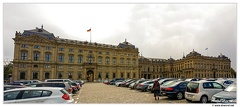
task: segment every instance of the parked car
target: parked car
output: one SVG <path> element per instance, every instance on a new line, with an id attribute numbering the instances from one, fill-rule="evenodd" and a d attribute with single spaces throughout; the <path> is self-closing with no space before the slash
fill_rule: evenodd
<path id="1" fill-rule="evenodd" d="M 130 87 L 128 88 L 133 89 L 134 85 L 136 82 L 136 81 L 132 83 L 128 86 Z"/>
<path id="2" fill-rule="evenodd" d="M 84 83 L 84 81 L 82 80 L 73 80 L 73 82 L 79 83 L 80 87 L 82 87 Z"/>
<path id="3" fill-rule="evenodd" d="M 216 103 L 236 103 L 237 99 L 236 98 L 237 85 L 235 81 L 234 83 L 233 83 L 226 88 L 225 90 L 213 95 L 211 99 L 211 102 Z"/>
<path id="4" fill-rule="evenodd" d="M 223 80 L 217 80 L 215 81 L 225 86 L 226 87 L 227 87 L 235 81 L 229 80 L 221 79 Z"/>
<path id="5" fill-rule="evenodd" d="M 185 79 L 185 81 L 198 81 L 202 79 L 200 78 L 189 78 Z"/>
<path id="6" fill-rule="evenodd" d="M 73 82 L 72 81 L 71 86 L 73 90 L 72 94 L 73 93 L 74 94 L 80 90 L 80 85 L 77 83 Z"/>
<path id="7" fill-rule="evenodd" d="M 163 78 L 165 79 L 161 79 L 157 82 L 159 82 L 161 88 L 161 84 L 162 85 L 166 82 L 174 80 L 178 80 L 174 78 Z M 152 91 L 153 85 L 154 84 L 151 84 L 148 86 L 148 90 L 152 92 L 154 91 Z"/>
<path id="8" fill-rule="evenodd" d="M 176 83 L 174 82 L 179 82 L 181 80 L 171 80 L 169 81 L 168 81 L 164 83 L 161 85 L 160 84 L 160 89 L 166 87 L 167 87 L 171 84 Z M 161 95 L 166 95 L 166 93 L 164 93 L 160 92 Z M 153 91 L 152 89 L 151 92 Z"/>
<path id="9" fill-rule="evenodd" d="M 112 85 L 116 85 L 116 82 L 121 82 L 125 80 L 111 80 L 109 84 Z"/>
<path id="10" fill-rule="evenodd" d="M 47 79 L 43 82 L 65 82 L 72 83 L 73 81 L 69 79 Z"/>
<path id="11" fill-rule="evenodd" d="M 129 87 L 130 84 L 136 82 L 138 80 L 134 79 L 133 80 L 126 83 L 125 86 L 125 87 Z"/>
<path id="12" fill-rule="evenodd" d="M 25 85 L 33 83 L 33 81 L 29 80 L 21 80 L 17 81 L 13 81 L 13 83 L 21 83 Z"/>
<path id="13" fill-rule="evenodd" d="M 22 86 L 26 86 L 22 83 L 8 83 L 4 85 L 11 85 Z"/>
<path id="14" fill-rule="evenodd" d="M 127 79 L 129 80 L 126 80 L 118 84 L 118 86 L 125 86 L 126 83 L 132 81 L 132 79 Z"/>
<path id="15" fill-rule="evenodd" d="M 217 93 L 222 91 L 226 88 L 224 86 L 217 82 L 213 81 L 207 81 L 202 80 L 200 81 L 195 81 L 189 82 L 186 88 L 185 97 L 187 101 L 200 101 L 202 103 L 206 103 L 210 101 L 211 101 L 212 96 Z"/>
<path id="16" fill-rule="evenodd" d="M 73 103 L 74 101 L 74 100 L 70 94 L 65 90 L 62 88 L 44 87 L 37 87 L 31 88 L 33 87 L 26 87 L 28 88 L 23 88 L 13 89 L 5 91 L 4 92 L 4 104 L 15 103 L 19 104 L 20 103 L 46 103 L 44 104 L 52 103 L 56 104 L 65 103 Z"/>
<path id="17" fill-rule="evenodd" d="M 63 88 L 70 94 L 74 93 L 73 92 L 73 90 L 70 83 L 66 82 L 43 82 L 39 83 L 35 83 L 28 85 L 31 87 L 59 87 Z"/>
<path id="18" fill-rule="evenodd" d="M 149 85 L 149 84 L 153 84 L 154 82 L 154 80 L 148 80 L 150 81 L 146 81 L 142 83 L 139 84 L 142 84 L 141 89 L 141 90 L 146 92 L 147 91 L 149 90 L 147 89 Z M 140 87 L 139 86 L 139 88 L 140 88 Z"/>
<path id="19" fill-rule="evenodd" d="M 13 85 L 4 85 L 4 91 L 7 90 L 18 88 L 25 88 L 27 86 L 23 86 Z"/>
<path id="20" fill-rule="evenodd" d="M 166 86 L 160 87 L 161 88 L 161 92 L 164 96 L 165 93 L 167 97 L 168 95 L 168 98 L 177 98 L 179 100 L 183 99 L 185 94 L 186 87 L 188 83 L 188 81 L 176 81 L 178 82 L 173 82 Z"/>
<path id="21" fill-rule="evenodd" d="M 141 83 L 146 82 L 144 81 L 149 81 L 149 79 L 141 79 L 137 81 L 136 82 L 133 87 L 133 89 L 137 89 L 137 86 Z"/>
<path id="22" fill-rule="evenodd" d="M 110 81 L 108 80 L 104 80 L 103 83 L 109 85 Z"/>
<path id="23" fill-rule="evenodd" d="M 135 79 L 129 79 L 131 80 L 127 81 L 123 84 L 121 85 L 124 87 L 128 87 L 130 83 L 131 83 L 135 81 Z"/>

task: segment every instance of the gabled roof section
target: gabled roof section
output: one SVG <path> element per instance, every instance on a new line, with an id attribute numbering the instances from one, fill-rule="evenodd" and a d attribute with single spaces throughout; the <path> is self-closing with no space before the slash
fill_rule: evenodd
<path id="1" fill-rule="evenodd" d="M 43 25 L 42 24 L 41 28 L 36 27 L 36 29 L 28 30 L 24 30 L 23 34 L 21 35 L 24 36 L 28 36 L 39 35 L 50 40 L 54 40 L 55 38 L 54 34 L 47 31 L 48 30 L 43 29 Z"/>
<path id="2" fill-rule="evenodd" d="M 135 46 L 128 42 L 127 42 L 126 38 L 125 41 L 121 43 L 119 43 L 118 47 L 121 48 L 130 48 L 135 49 Z"/>
<path id="3" fill-rule="evenodd" d="M 194 51 L 190 52 L 187 56 L 186 54 L 186 57 L 198 56 L 201 56 L 201 54 L 193 50 Z"/>

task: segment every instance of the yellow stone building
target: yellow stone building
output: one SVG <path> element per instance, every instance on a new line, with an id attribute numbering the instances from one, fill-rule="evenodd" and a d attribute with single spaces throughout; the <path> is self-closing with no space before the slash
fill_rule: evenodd
<path id="1" fill-rule="evenodd" d="M 190 52 L 186 57 L 184 55 L 182 59 L 175 60 L 172 58 L 167 59 L 147 58 L 140 56 L 139 61 L 139 66 L 141 75 L 141 78 L 156 78 L 160 77 L 169 78 L 232 78 L 233 76 L 231 73 L 231 62 L 229 58 L 224 55 L 220 54 L 219 56 L 215 57 L 204 56 L 200 54 L 193 50 L 194 51 Z"/>
<path id="2" fill-rule="evenodd" d="M 138 67 L 138 49 L 133 45 L 125 40 L 125 41 L 116 45 L 103 44 L 84 41 L 73 40 L 56 37 L 51 33 L 45 30 L 43 27 L 30 30 L 26 30 L 21 34 L 20 32 L 16 32 L 14 40 L 15 44 L 14 50 L 13 71 L 13 80 L 18 80 L 27 79 L 25 80 L 35 79 L 42 80 L 54 78 L 68 78 L 74 80 L 80 79 L 84 80 L 93 81 L 116 78 L 139 78 Z"/>
<path id="3" fill-rule="evenodd" d="M 13 65 L 12 80 L 28 80 L 35 79 L 42 80 L 56 78 L 68 78 L 74 80 L 81 79 L 91 81 L 99 81 L 107 79 L 120 78 L 147 78 L 149 79 L 161 77 L 168 78 L 219 78 L 223 77 L 228 78 L 232 77 L 230 69 L 231 67 L 231 62 L 229 58 L 221 54 L 217 57 L 204 56 L 198 53 L 194 50 L 181 59 L 175 60 L 172 58 L 167 59 L 151 58 L 146 58 L 142 56 L 139 56 L 138 48 L 125 40 L 125 41 L 116 45 L 103 44 L 99 43 L 67 39 L 55 37 L 54 34 L 47 31 L 43 27 L 30 30 L 26 30 L 22 33 L 16 32 L 14 40 L 15 47 L 14 48 L 14 56 Z"/>

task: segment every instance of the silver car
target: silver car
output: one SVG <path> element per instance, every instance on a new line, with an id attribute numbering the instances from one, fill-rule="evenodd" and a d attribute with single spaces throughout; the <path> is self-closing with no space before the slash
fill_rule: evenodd
<path id="1" fill-rule="evenodd" d="M 206 103 L 210 101 L 211 101 L 212 96 L 217 93 L 222 91 L 226 88 L 224 86 L 217 82 L 212 81 L 208 81 L 202 80 L 200 81 L 196 81 L 192 82 L 194 81 L 188 83 L 186 88 L 185 97 L 187 101 L 200 101 L 202 103 Z"/>
<path id="2" fill-rule="evenodd" d="M 216 103 L 236 103 L 236 99 L 237 101 L 236 96 L 237 92 L 236 94 L 237 88 L 236 82 L 235 82 L 233 83 L 227 87 L 224 91 L 218 93 L 212 96 L 211 101 L 211 102 Z"/>
<path id="3" fill-rule="evenodd" d="M 70 94 L 64 89 L 63 88 L 47 87 L 28 87 L 26 88 L 21 88 L 4 91 L 4 104 L 15 103 L 41 103 L 46 104 L 53 103 L 57 104 L 62 103 L 73 103 L 74 101 L 74 100 Z"/>

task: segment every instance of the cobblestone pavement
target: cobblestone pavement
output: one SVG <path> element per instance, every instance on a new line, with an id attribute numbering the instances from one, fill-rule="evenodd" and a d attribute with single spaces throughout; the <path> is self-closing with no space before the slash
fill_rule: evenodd
<path id="1" fill-rule="evenodd" d="M 94 104 L 98 103 L 105 104 L 138 104 L 157 103 L 169 104 L 180 103 L 185 103 L 183 104 L 189 103 L 184 99 L 181 100 L 169 99 L 165 96 L 161 96 L 160 99 L 161 100 L 154 100 L 153 93 L 147 92 L 142 92 L 138 90 L 131 90 L 130 88 L 122 87 L 117 87 L 114 85 L 108 85 L 101 83 L 85 83 L 79 92 L 74 95 L 73 98 L 75 99 L 75 103 L 84 104 Z"/>

